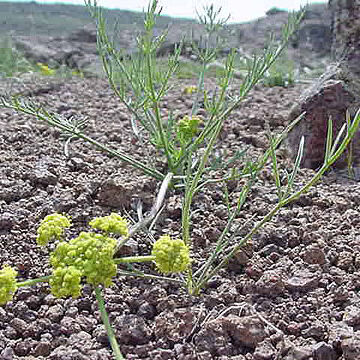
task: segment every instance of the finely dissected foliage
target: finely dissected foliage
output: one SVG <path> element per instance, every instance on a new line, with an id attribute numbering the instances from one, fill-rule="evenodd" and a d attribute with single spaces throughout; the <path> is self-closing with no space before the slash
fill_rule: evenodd
<path id="1" fill-rule="evenodd" d="M 45 245 L 52 239 L 59 241 L 50 256 L 53 273 L 47 277 L 15 283 L 15 271 L 5 267 L 0 273 L 2 303 L 10 300 L 17 287 L 31 285 L 40 281 L 49 281 L 54 296 L 80 296 L 83 281 L 93 286 L 103 321 L 116 359 L 123 359 L 108 317 L 102 295 L 102 289 L 111 286 L 113 277 L 117 274 L 172 281 L 185 286 L 190 294 L 199 294 L 209 281 L 239 250 L 257 232 L 283 207 L 295 200 L 313 186 L 345 150 L 357 130 L 360 120 L 360 110 L 352 121 L 349 117 L 337 137 L 333 142 L 332 124 L 329 120 L 324 164 L 309 182 L 300 187 L 294 186 L 305 144 L 302 138 L 293 170 L 286 177 L 285 186 L 280 178 L 276 155 L 276 150 L 301 117 L 288 126 L 281 134 L 272 134 L 269 129 L 269 149 L 257 159 L 245 162 L 241 169 L 228 168 L 235 159 L 243 159 L 244 151 L 237 153 L 234 158 L 222 161 L 223 154 L 215 155 L 214 150 L 220 133 L 227 118 L 254 86 L 269 72 L 301 21 L 304 12 L 290 15 L 288 24 L 283 28 L 283 41 L 271 45 L 259 56 L 246 60 L 247 71 L 236 93 L 228 93 L 234 72 L 235 51 L 231 51 L 226 60 L 215 92 L 211 96 L 204 86 L 208 67 L 216 58 L 219 48 L 217 33 L 225 21 L 212 6 L 205 8 L 205 15 L 199 18 L 207 33 L 207 37 L 193 47 L 199 63 L 200 73 L 197 86 L 184 89 L 184 93 L 193 97 L 192 111 L 176 120 L 171 110 L 166 117 L 162 116 L 161 108 L 162 102 L 170 87 L 170 79 L 176 75 L 180 62 L 181 44 L 175 48 L 174 54 L 169 56 L 166 68 L 158 66 L 156 51 L 166 38 L 166 32 L 155 37 L 153 32 L 157 17 L 157 0 L 152 0 L 144 19 L 144 32 L 138 39 L 138 52 L 125 63 L 122 54 L 109 39 L 101 9 L 91 2 L 86 3 L 97 24 L 98 48 L 109 83 L 115 94 L 127 108 L 134 134 L 149 145 L 154 145 L 164 163 L 164 172 L 117 150 L 112 149 L 85 134 L 85 120 L 68 119 L 29 102 L 16 98 L 2 98 L 0 105 L 33 116 L 63 131 L 66 138 L 66 149 L 73 138 L 80 138 L 140 170 L 145 174 L 162 182 L 157 198 L 149 214 L 128 229 L 129 222 L 118 214 L 93 219 L 89 225 L 98 232 L 81 232 L 79 236 L 67 242 L 63 240 L 65 228 L 71 224 L 65 215 L 54 214 L 45 218 L 38 231 L 38 243 Z M 229 218 L 225 227 L 207 257 L 198 265 L 191 258 L 192 239 L 191 234 L 191 207 L 194 196 L 210 183 L 224 183 Z M 151 255 L 138 255 L 117 258 L 118 250 L 137 232 L 156 220 L 161 209 L 167 190 L 174 189 L 183 193 L 182 206 L 181 239 L 173 239 L 167 235 L 161 236 L 153 245 Z M 239 234 L 241 227 L 234 228 L 234 222 L 240 213 L 260 172 L 269 160 L 272 164 L 278 199 L 277 203 L 268 212 L 240 241 L 235 239 Z M 127 264 L 154 261 L 157 270 L 164 274 L 184 272 L 181 276 L 175 274 L 167 277 L 118 268 L 117 264 Z M 240 178 L 243 184 L 235 208 L 231 207 L 226 188 L 227 181 Z M 222 169 L 228 171 L 221 179 L 210 178 L 210 169 Z M 206 115 L 198 116 L 200 107 Z"/>

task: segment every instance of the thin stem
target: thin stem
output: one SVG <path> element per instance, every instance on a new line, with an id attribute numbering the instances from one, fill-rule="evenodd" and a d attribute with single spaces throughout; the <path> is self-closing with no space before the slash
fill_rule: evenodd
<path id="1" fill-rule="evenodd" d="M 338 159 L 352 139 L 358 128 L 360 121 L 360 109 L 356 114 L 352 124 L 348 128 L 346 136 L 336 151 L 334 150 L 332 154 L 326 159 L 324 163 L 317 173 L 306 184 L 293 194 L 285 199 L 282 200 L 266 214 L 262 220 L 258 222 L 244 238 L 235 245 L 232 248 L 216 267 L 211 270 L 207 275 L 203 277 L 202 281 L 198 282 L 194 288 L 194 293 L 198 293 L 208 280 L 218 272 L 221 268 L 225 266 L 232 257 L 239 251 L 241 247 L 249 241 L 258 230 L 264 226 L 264 224 L 271 220 L 274 215 L 283 207 L 295 200 L 308 191 L 322 176 L 337 159 Z"/>
<path id="2" fill-rule="evenodd" d="M 125 359 L 122 354 L 121 352 L 118 344 L 113 330 L 111 326 L 107 312 L 105 306 L 104 300 L 102 294 L 101 288 L 99 286 L 95 288 L 96 300 L 97 298 L 98 305 L 102 320 L 106 330 L 110 344 L 114 354 L 116 360 L 123 360 Z"/>
<path id="3" fill-rule="evenodd" d="M 31 286 L 36 284 L 40 282 L 48 282 L 51 278 L 53 276 L 49 275 L 51 276 L 45 276 L 33 279 L 26 280 L 21 282 L 17 282 L 17 287 Z"/>
<path id="4" fill-rule="evenodd" d="M 142 171 L 146 174 L 160 180 L 164 180 L 164 175 L 155 169 L 150 168 L 141 162 L 119 151 L 114 150 L 110 148 L 87 136 L 80 131 L 74 128 L 71 124 L 66 122 L 59 118 L 49 113 L 45 109 L 39 108 L 37 109 L 26 105 L 22 105 L 18 99 L 14 98 L 13 97 L 12 102 L 7 102 L 3 97 L 0 104 L 7 108 L 10 108 L 21 112 L 27 114 L 37 117 L 39 120 L 44 121 L 53 126 L 62 130 L 63 131 L 68 132 L 94 145 L 100 149 L 116 157 Z"/>
<path id="5" fill-rule="evenodd" d="M 162 280 L 169 281 L 183 285 L 186 283 L 183 281 L 184 280 L 167 277 L 149 274 L 146 274 L 139 271 L 134 271 L 118 270 L 118 275 L 127 276 L 133 276 L 147 279 Z"/>
<path id="6" fill-rule="evenodd" d="M 135 256 L 119 258 L 115 258 L 114 260 L 115 264 L 130 263 L 134 263 L 149 262 L 155 260 L 156 257 L 151 255 L 147 255 L 149 256 Z"/>

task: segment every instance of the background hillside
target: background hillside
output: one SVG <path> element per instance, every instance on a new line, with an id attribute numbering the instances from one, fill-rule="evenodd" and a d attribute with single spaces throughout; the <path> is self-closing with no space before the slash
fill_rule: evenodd
<path id="1" fill-rule="evenodd" d="M 77 5 L 55 4 L 39 4 L 35 2 L 0 2 L 0 34 L 29 35 L 65 36 L 78 29 L 93 22 L 85 6 Z M 143 20 L 143 13 L 121 10 L 109 10 L 105 9 L 104 14 L 107 19 L 110 28 L 117 24 L 119 30 L 124 28 L 129 29 L 138 29 L 142 26 Z M 171 18 L 166 16 L 159 17 L 157 25 L 162 28 L 167 26 L 171 22 L 175 24 L 187 24 L 192 21 L 185 19 Z"/>
<path id="2" fill-rule="evenodd" d="M 49 64 L 63 64 L 71 68 L 85 70 L 102 69 L 98 61 L 96 46 L 96 31 L 88 10 L 85 6 L 76 5 L 24 3 L 18 2 L 0 2 L 0 34 L 11 37 L 14 47 L 19 50 L 30 60 Z M 312 4 L 307 9 L 303 23 L 297 35 L 291 42 L 285 55 L 286 60 L 292 62 L 292 67 L 300 71 L 321 73 L 329 61 L 331 43 L 330 14 L 326 4 Z M 265 46 L 272 32 L 277 39 L 281 36 L 281 28 L 288 20 L 288 12 L 274 8 L 269 10 L 266 16 L 246 23 L 228 25 L 221 34 L 223 40 L 223 56 L 231 48 L 237 48 L 240 58 L 249 58 L 252 53 L 260 51 Z M 115 34 L 116 43 L 126 54 L 132 54 L 137 51 L 136 46 L 136 37 L 141 33 L 143 21 L 143 14 L 138 12 L 105 9 L 104 14 L 107 20 L 108 30 L 111 34 Z M 159 16 L 155 30 L 156 35 L 169 27 L 168 37 L 158 55 L 167 55 L 181 39 L 200 41 L 204 33 L 204 28 L 193 20 Z"/>

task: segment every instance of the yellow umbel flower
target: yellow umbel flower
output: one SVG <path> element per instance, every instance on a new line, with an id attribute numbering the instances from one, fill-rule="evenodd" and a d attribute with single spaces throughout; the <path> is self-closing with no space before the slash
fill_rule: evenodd
<path id="1" fill-rule="evenodd" d="M 155 256 L 155 261 L 157 268 L 160 272 L 165 274 L 172 273 L 177 273 L 185 271 L 188 267 L 190 263 L 190 254 L 188 246 L 184 242 L 183 240 L 177 239 L 171 239 L 171 237 L 167 235 L 162 236 L 154 243 L 152 251 L 152 255 Z"/>
<path id="2" fill-rule="evenodd" d="M 188 86 L 183 89 L 183 93 L 186 95 L 190 95 L 197 91 L 197 87 L 195 86 Z"/>
<path id="3" fill-rule="evenodd" d="M 38 62 L 37 65 L 38 66 L 40 71 L 42 75 L 46 75 L 49 76 L 55 74 L 56 71 L 54 69 L 50 69 L 48 65 L 46 64 L 45 64 Z"/>
<path id="4" fill-rule="evenodd" d="M 81 278 L 84 277 L 87 283 L 96 286 L 100 284 L 109 288 L 112 284 L 112 279 L 116 274 L 117 268 L 113 258 L 115 251 L 117 240 L 100 234 L 81 232 L 79 236 L 67 242 L 60 242 L 52 253 L 50 258 L 50 262 L 53 268 L 53 275 L 50 281 L 51 289 L 54 296 L 61 297 L 68 296 L 79 297 L 81 290 Z"/>
<path id="5" fill-rule="evenodd" d="M 38 235 L 36 240 L 38 245 L 44 245 L 48 244 L 48 242 L 54 238 L 59 240 L 63 234 L 65 228 L 71 227 L 71 222 L 66 216 L 56 213 L 54 213 L 45 217 L 42 221 L 37 231 Z"/>
<path id="6" fill-rule="evenodd" d="M 90 221 L 89 225 L 95 229 L 98 229 L 103 231 L 107 233 L 112 233 L 121 235 L 125 237 L 129 236 L 128 235 L 128 224 L 127 220 L 123 218 L 119 215 L 115 213 L 112 213 L 108 216 L 107 216 L 95 218 L 91 221 Z"/>
<path id="7" fill-rule="evenodd" d="M 177 136 L 181 143 L 185 144 L 189 142 L 198 132 L 199 130 L 199 126 L 202 121 L 200 117 L 196 116 L 189 117 L 187 115 L 178 121 Z"/>
<path id="8" fill-rule="evenodd" d="M 0 271 L 0 305 L 3 305 L 12 300 L 13 296 L 13 295 L 17 289 L 16 281 L 17 271 L 12 268 L 9 266 L 5 265 Z"/>

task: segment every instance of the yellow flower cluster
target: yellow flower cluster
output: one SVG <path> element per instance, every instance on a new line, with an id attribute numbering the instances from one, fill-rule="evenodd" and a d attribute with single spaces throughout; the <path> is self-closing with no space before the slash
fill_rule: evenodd
<path id="1" fill-rule="evenodd" d="M 38 66 L 40 71 L 42 75 L 45 75 L 50 76 L 55 74 L 56 72 L 56 70 L 52 69 L 49 68 L 47 64 L 45 64 L 38 62 L 37 65 Z"/>
<path id="2" fill-rule="evenodd" d="M 152 255 L 155 256 L 155 261 L 158 271 L 165 274 L 172 273 L 177 273 L 185 271 L 188 267 L 190 263 L 190 255 L 188 246 L 184 242 L 183 240 L 177 239 L 171 239 L 171 237 L 167 235 L 162 236 L 154 243 L 152 251 Z"/>
<path id="3" fill-rule="evenodd" d="M 179 139 L 181 143 L 185 144 L 189 142 L 196 135 L 199 130 L 199 126 L 201 122 L 201 121 L 200 117 L 196 116 L 194 116 L 190 117 L 186 115 L 178 122 L 178 129 L 177 134 Z"/>
<path id="4" fill-rule="evenodd" d="M 112 279 L 116 274 L 117 269 L 113 259 L 117 241 L 112 238 L 100 234 L 81 232 L 79 236 L 67 242 L 60 242 L 51 255 L 50 262 L 53 268 L 53 275 L 50 281 L 51 290 L 54 296 L 59 297 L 63 297 L 67 296 L 78 297 L 81 291 L 81 278 L 85 276 L 86 282 L 95 286 L 102 284 L 106 287 L 112 286 Z"/>
<path id="5" fill-rule="evenodd" d="M 66 216 L 56 213 L 54 213 L 45 217 L 42 221 L 37 231 L 37 238 L 36 240 L 38 245 L 45 246 L 48 242 L 54 238 L 59 240 L 63 234 L 65 228 L 71 227 L 71 222 Z"/>
<path id="6" fill-rule="evenodd" d="M 186 95 L 190 95 L 197 91 L 197 87 L 195 86 L 187 86 L 189 87 L 185 87 L 183 91 L 184 94 Z"/>
<path id="7" fill-rule="evenodd" d="M 107 233 L 112 233 L 121 235 L 125 237 L 129 236 L 128 235 L 128 224 L 127 220 L 123 218 L 119 215 L 115 213 L 112 213 L 108 216 L 107 216 L 95 218 L 91 221 L 90 221 L 89 225 L 95 229 L 98 229 L 103 231 Z"/>
<path id="8" fill-rule="evenodd" d="M 12 268 L 9 266 L 5 265 L 0 271 L 0 305 L 3 305 L 12 300 L 13 296 L 13 295 L 17 289 L 16 281 L 17 271 Z"/>

